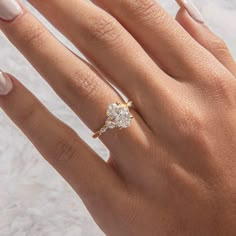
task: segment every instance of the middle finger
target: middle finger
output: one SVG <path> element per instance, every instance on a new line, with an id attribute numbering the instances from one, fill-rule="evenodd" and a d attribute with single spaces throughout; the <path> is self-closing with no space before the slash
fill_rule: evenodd
<path id="1" fill-rule="evenodd" d="M 82 51 L 93 64 L 104 74 L 132 100 L 133 100 L 137 109 L 148 122 L 148 114 L 150 109 L 149 105 L 152 100 L 151 94 L 156 97 L 156 93 L 162 94 L 169 85 L 168 82 L 172 81 L 154 62 L 133 37 L 121 25 L 116 19 L 98 7 L 88 1 L 82 0 L 54 0 L 43 1 L 33 0 L 28 0 L 30 2 Z"/>
<path id="2" fill-rule="evenodd" d="M 9 22 L 0 21 L 1 28 L 14 45 L 19 49 L 59 95 L 82 119 L 94 132 L 98 129 L 105 123 L 105 113 L 107 106 L 111 103 L 121 100 L 115 90 L 104 81 L 95 71 L 91 70 L 90 66 L 76 56 L 67 49 L 40 24 L 41 23 L 28 12 L 25 9 L 22 15 L 13 21 Z M 141 133 L 140 125 L 142 126 L 141 118 L 134 112 L 135 119 L 130 128 L 123 131 L 108 132 L 102 136 L 102 140 L 113 153 L 122 153 L 124 156 L 124 150 L 128 150 L 127 146 L 137 145 L 140 139 L 132 142 L 139 132 L 139 137 L 142 137 Z M 113 137 L 111 140 L 111 134 Z"/>

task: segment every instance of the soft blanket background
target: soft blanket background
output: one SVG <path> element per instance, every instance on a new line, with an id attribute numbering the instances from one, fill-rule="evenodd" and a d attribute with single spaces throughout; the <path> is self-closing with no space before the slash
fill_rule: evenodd
<path id="1" fill-rule="evenodd" d="M 23 135 L 6 116 L 3 112 L 0 112 L 0 223 L 0 236 L 7 236 L 100 236 L 104 235 L 95 224 L 80 200 L 71 189 L 64 181 L 41 157 Z M 23 57 L 7 40 L 0 32 L 0 68 L 13 74 L 21 81 L 56 115 L 78 131 L 82 136 L 103 158 L 107 158 L 107 152 L 99 141 L 95 141 L 90 137 L 90 133 L 77 117 L 73 114 L 40 77 Z M 201 11 L 206 19 L 208 25 L 226 41 L 230 47 L 236 57 L 236 0 L 216 0 L 212 1 L 202 0 L 195 0 Z M 55 30 L 43 17 L 24 1 L 21 1 L 31 9 L 61 41 L 71 48 L 73 48 L 66 39 Z M 177 6 L 174 0 L 163 0 L 159 2 L 173 15 L 177 12 Z"/>

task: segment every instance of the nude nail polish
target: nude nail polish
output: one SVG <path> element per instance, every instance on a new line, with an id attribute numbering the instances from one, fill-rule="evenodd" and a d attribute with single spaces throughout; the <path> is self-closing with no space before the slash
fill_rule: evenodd
<path id="1" fill-rule="evenodd" d="M 0 0 L 0 17 L 1 19 L 6 21 L 10 21 L 14 19 L 21 14 L 22 10 L 22 9 L 19 3 L 15 0 Z"/>
<path id="2" fill-rule="evenodd" d="M 201 13 L 198 9 L 197 7 L 192 0 L 176 0 L 177 2 L 180 6 L 180 7 L 184 7 L 193 19 L 198 22 L 203 24 L 204 23 L 204 19 Z"/>
<path id="3" fill-rule="evenodd" d="M 6 95 L 12 90 L 13 86 L 12 82 L 8 75 L 5 73 L 1 71 L 0 72 L 0 95 Z"/>

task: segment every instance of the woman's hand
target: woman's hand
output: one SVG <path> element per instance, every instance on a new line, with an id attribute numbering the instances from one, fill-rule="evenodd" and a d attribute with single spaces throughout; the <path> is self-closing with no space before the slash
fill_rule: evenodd
<path id="1" fill-rule="evenodd" d="M 83 52 L 93 65 L 92 66 L 74 54 L 63 45 L 36 19 L 23 7 L 18 5 L 14 0 L 0 0 L 1 29 L 11 41 L 25 56 L 58 94 L 87 125 L 91 130 L 96 131 L 103 125 L 106 118 L 106 110 L 109 104 L 122 100 L 116 91 L 107 81 L 118 87 L 134 104 L 136 109 L 131 111 L 134 118 L 131 127 L 121 130 L 110 130 L 101 136 L 102 141 L 110 151 L 110 158 L 107 164 L 83 142 L 73 130 L 53 116 L 29 91 L 10 75 L 1 72 L 0 105 L 9 116 L 26 135 L 39 151 L 70 184 L 82 199 L 101 229 L 108 235 L 114 236 L 201 235 L 236 235 L 236 89 L 236 65 L 224 43 L 219 39 L 203 24 L 203 20 L 190 1 L 178 1 L 182 7 L 177 16 L 177 21 L 170 16 L 153 0 L 97 0 L 96 4 L 81 0 L 33 0 L 29 1 Z"/>

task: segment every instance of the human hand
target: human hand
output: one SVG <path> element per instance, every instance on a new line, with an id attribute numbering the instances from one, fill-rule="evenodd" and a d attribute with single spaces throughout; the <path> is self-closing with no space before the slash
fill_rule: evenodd
<path id="1" fill-rule="evenodd" d="M 18 48 L 58 94 L 86 124 L 91 130 L 96 131 L 105 123 L 107 106 L 122 99 L 106 80 L 116 85 L 136 106 L 130 111 L 134 117 L 130 128 L 119 130 L 109 130 L 100 137 L 102 141 L 110 151 L 109 163 L 104 162 L 92 149 L 85 144 L 73 130 L 56 118 L 18 81 L 6 73 L 0 73 L 0 106 L 26 135 L 44 157 L 67 181 L 82 199 L 97 223 L 106 234 L 111 236 L 202 235 L 236 235 L 236 205 L 236 164 L 235 160 L 236 146 L 236 94 L 236 65 L 224 42 L 218 38 L 203 24 L 202 19 L 190 3 L 178 2 L 182 7 L 177 16 L 177 21 L 168 15 L 155 1 L 149 0 L 97 0 L 95 3 L 107 11 L 102 10 L 90 2 L 74 0 L 28 1 L 45 16 L 84 53 L 93 65 L 92 66 L 76 56 L 51 35 L 24 7 L 16 7 L 13 0 L 0 0 L 0 27 L 13 44 Z M 187 7 L 193 18 L 183 9 Z"/>

